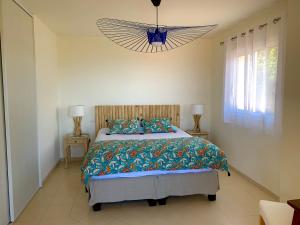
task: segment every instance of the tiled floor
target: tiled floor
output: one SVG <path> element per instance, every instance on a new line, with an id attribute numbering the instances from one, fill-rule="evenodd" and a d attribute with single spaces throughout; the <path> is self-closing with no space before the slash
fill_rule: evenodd
<path id="1" fill-rule="evenodd" d="M 88 206 L 87 199 L 87 193 L 84 191 L 80 181 L 79 163 L 73 163 L 69 169 L 64 169 L 62 164 L 57 167 L 49 177 L 45 183 L 43 188 L 38 192 L 27 207 L 16 221 L 15 225 L 118 225 L 187 225 L 191 224 L 202 225 L 258 225 L 258 201 L 261 199 L 273 200 L 270 195 L 262 191 L 242 177 L 234 172 L 232 172 L 232 176 L 228 177 L 225 173 L 220 173 L 221 190 L 217 194 L 217 201 L 213 202 L 209 202 L 205 196 L 196 196 L 169 198 L 167 206 L 148 207 L 147 202 L 143 201 L 121 203 L 107 204 L 103 205 L 103 211 L 95 212 Z"/>

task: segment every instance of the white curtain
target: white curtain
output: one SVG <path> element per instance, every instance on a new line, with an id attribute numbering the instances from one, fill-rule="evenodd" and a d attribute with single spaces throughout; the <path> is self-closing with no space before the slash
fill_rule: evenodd
<path id="1" fill-rule="evenodd" d="M 275 123 L 279 121 L 281 104 L 281 80 L 282 68 L 281 64 L 282 60 L 282 36 L 281 21 L 274 23 L 271 21 L 265 25 L 238 35 L 234 38 L 229 38 L 226 42 L 226 57 L 225 80 L 224 107 L 224 121 L 228 123 L 233 123 L 238 124 L 244 127 L 250 127 L 262 129 L 274 129 Z"/>

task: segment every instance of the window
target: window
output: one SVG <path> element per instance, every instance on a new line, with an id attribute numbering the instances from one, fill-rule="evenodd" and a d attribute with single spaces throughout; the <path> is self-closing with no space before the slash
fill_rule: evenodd
<path id="1" fill-rule="evenodd" d="M 268 23 L 271 24 L 262 28 L 246 33 L 233 39 L 229 39 L 226 44 L 226 58 L 225 81 L 224 106 L 224 121 L 228 123 L 236 123 L 247 126 L 258 126 L 273 125 L 276 113 L 276 106 L 279 102 L 277 96 L 279 85 L 278 79 L 279 73 L 279 24 Z"/>

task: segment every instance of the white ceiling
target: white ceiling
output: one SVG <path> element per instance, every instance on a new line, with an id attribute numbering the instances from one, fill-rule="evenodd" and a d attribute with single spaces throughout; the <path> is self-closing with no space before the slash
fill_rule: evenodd
<path id="1" fill-rule="evenodd" d="M 36 15 L 54 31 L 59 34 L 76 35 L 100 35 L 95 23 L 97 19 L 105 17 L 110 18 L 120 19 L 138 22 L 155 23 L 155 9 L 150 0 L 18 0 L 19 3 L 32 13 Z M 215 32 L 223 29 L 250 15 L 259 10 L 269 6 L 277 0 L 163 0 L 159 9 L 159 23 L 165 25 L 197 25 L 220 24 Z"/>

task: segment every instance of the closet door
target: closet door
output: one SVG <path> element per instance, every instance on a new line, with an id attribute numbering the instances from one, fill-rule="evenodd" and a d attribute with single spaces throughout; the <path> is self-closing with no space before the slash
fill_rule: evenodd
<path id="1" fill-rule="evenodd" d="M 9 210 L 8 189 L 7 172 L 6 151 L 5 131 L 4 114 L 4 108 L 3 93 L 2 72 L 1 57 L 1 53 L 0 56 L 0 225 L 7 225 L 9 222 Z M 0 54 L 1 52 L 1 47 L 0 49 Z"/>
<path id="2" fill-rule="evenodd" d="M 8 169 L 10 209 L 12 220 L 18 216 L 38 189 L 38 162 L 37 139 L 37 116 L 36 93 L 36 83 L 34 53 L 33 18 L 11 0 L 2 0 L 2 60 L 4 83 L 5 116 L 6 124 L 7 143 L 8 165 Z"/>

